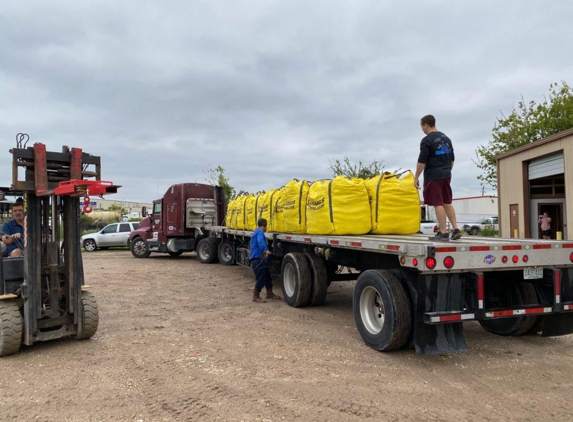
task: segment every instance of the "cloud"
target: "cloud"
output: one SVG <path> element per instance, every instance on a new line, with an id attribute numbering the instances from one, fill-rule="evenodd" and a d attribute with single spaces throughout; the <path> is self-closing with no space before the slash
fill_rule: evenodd
<path id="1" fill-rule="evenodd" d="M 572 74 L 573 63 L 561 46 L 570 44 L 573 38 L 568 19 L 573 9 L 568 1 L 553 2 L 551 8 L 529 1 L 464 3 L 436 2 L 417 4 L 380 1 L 350 2 L 253 1 L 219 3 L 202 1 L 69 3 L 44 1 L 3 4 L 0 9 L 0 165 L 0 185 L 10 185 L 10 154 L 16 132 L 29 132 L 33 142 L 46 142 L 51 150 L 60 150 L 64 143 L 102 157 L 103 177 L 122 185 L 118 199 L 149 202 L 171 184 L 187 181 L 205 182 L 204 168 L 222 166 L 235 188 L 253 191 L 281 186 L 294 177 L 312 180 L 329 177 L 329 161 L 347 156 L 354 161 L 383 160 L 387 168 L 414 168 L 420 139 L 419 118 L 428 112 L 437 115 L 438 127 L 453 139 L 457 158 L 453 184 L 455 197 L 481 194 L 474 158 L 477 146 L 486 143 L 500 111 L 508 113 L 521 96 L 540 101 L 550 85 Z"/>

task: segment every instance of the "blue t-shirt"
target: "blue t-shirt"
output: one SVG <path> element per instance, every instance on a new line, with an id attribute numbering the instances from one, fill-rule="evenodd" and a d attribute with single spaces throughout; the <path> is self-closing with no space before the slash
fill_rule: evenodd
<path id="1" fill-rule="evenodd" d="M 13 241 L 11 244 L 6 245 L 6 252 L 10 255 L 12 251 L 20 247 L 23 247 L 24 235 L 24 227 L 17 223 L 16 220 L 11 220 L 7 222 L 2 226 L 2 233 L 6 235 L 12 235 L 17 233 L 21 233 L 21 238 Z"/>
<path id="2" fill-rule="evenodd" d="M 268 251 L 267 241 L 264 232 L 258 227 L 254 232 L 252 237 L 250 241 L 250 254 L 249 259 L 262 258 L 265 251 Z"/>

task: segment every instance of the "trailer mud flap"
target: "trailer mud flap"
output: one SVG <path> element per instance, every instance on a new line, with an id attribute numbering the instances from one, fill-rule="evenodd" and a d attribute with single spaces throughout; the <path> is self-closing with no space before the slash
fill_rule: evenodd
<path id="1" fill-rule="evenodd" d="M 433 275 L 419 275 L 417 309 L 415 316 L 415 325 L 414 338 L 416 353 L 422 354 L 454 353 L 468 351 L 463 331 L 463 322 L 435 325 L 426 324 L 423 317 L 426 312 L 459 311 L 463 309 L 464 300 L 463 289 L 463 283 L 458 274 L 435 274 Z"/>
<path id="2" fill-rule="evenodd" d="M 543 321 L 544 327 L 542 333 L 542 337 L 558 336 L 567 335 L 573 333 L 573 313 L 567 313 L 565 314 L 553 314 L 545 316 Z"/>

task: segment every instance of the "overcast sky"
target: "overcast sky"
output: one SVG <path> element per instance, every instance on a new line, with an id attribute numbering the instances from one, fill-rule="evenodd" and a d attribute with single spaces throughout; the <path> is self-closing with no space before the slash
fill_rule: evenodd
<path id="1" fill-rule="evenodd" d="M 573 85 L 572 29 L 573 1 L 379 1 L 296 0 L 200 1 L 5 1 L 0 2 L 0 186 L 11 185 L 11 149 L 17 132 L 29 133 L 32 142 L 45 142 L 50 150 L 60 151 L 62 145 L 76 146 L 102 158 L 102 178 L 123 186 L 115 199 L 148 202 L 162 195 L 173 182 L 205 182 L 204 169 L 221 165 L 235 188 L 251 191 L 280 187 L 293 178 L 313 180 L 330 177 L 329 162 L 347 156 L 353 161 L 383 160 L 386 169 L 415 169 L 420 139 L 419 117 L 429 113 L 436 115 L 437 127 L 452 139 L 457 157 L 452 181 L 455 198 L 482 194 L 474 160 L 476 146 L 488 143 L 495 120 L 512 109 L 521 98 L 542 102 L 550 83 L 564 80 Z"/>

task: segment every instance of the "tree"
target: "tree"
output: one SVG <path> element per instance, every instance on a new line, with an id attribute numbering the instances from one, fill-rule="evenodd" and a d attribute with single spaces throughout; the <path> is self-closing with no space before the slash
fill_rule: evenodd
<path id="1" fill-rule="evenodd" d="M 487 145 L 478 147 L 476 151 L 477 160 L 476 165 L 484 172 L 478 178 L 483 186 L 487 184 L 497 189 L 497 166 L 495 158 L 498 155 L 568 129 L 573 128 L 573 89 L 563 80 L 560 86 L 556 83 L 550 84 L 550 93 L 543 103 L 537 104 L 533 101 L 526 103 L 523 97 L 507 118 L 502 112 L 502 117 L 497 119 L 492 131 L 492 138 Z"/>
<path id="2" fill-rule="evenodd" d="M 353 165 L 348 157 L 345 157 L 342 161 L 337 159 L 333 162 L 329 161 L 330 165 L 329 170 L 333 172 L 334 177 L 341 176 L 352 178 L 360 178 L 367 179 L 379 175 L 384 169 L 383 161 L 374 160 L 370 164 L 365 166 L 360 159 L 357 165 Z"/>
<path id="3" fill-rule="evenodd" d="M 214 169 L 208 166 L 203 172 L 206 176 L 206 181 L 211 184 L 222 187 L 225 195 L 226 200 L 229 201 L 236 197 L 236 192 L 234 188 L 230 185 L 229 178 L 225 174 L 225 170 L 220 166 L 218 166 Z"/>

